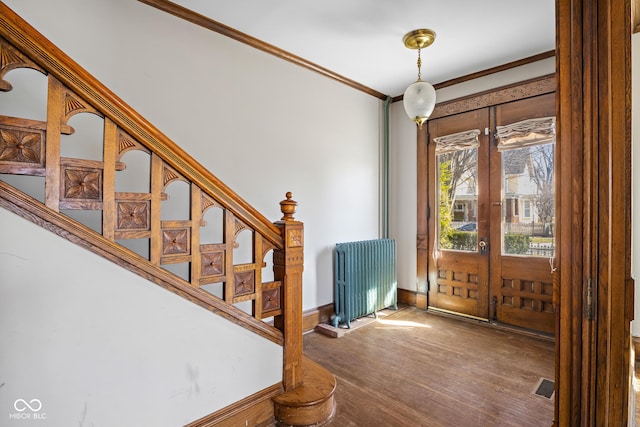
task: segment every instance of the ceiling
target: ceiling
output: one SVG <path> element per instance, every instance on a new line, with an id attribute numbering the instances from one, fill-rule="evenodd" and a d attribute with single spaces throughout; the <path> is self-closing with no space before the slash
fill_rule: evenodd
<path id="1" fill-rule="evenodd" d="M 173 2 L 316 64 L 338 74 L 386 95 L 395 96 L 402 94 L 405 88 L 417 78 L 417 52 L 404 47 L 402 39 L 407 32 L 420 28 L 430 28 L 437 33 L 435 43 L 422 51 L 422 79 L 434 84 L 498 66 L 555 49 L 555 0 L 418 0 L 323 0 L 319 1 L 299 0 L 229 0 L 225 1 L 173 0 Z"/>

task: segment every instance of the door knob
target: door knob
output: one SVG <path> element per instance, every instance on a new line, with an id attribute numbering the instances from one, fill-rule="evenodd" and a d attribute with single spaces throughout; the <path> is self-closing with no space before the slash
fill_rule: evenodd
<path id="1" fill-rule="evenodd" d="M 486 240 L 485 238 L 481 238 L 478 243 L 479 250 L 480 254 L 485 255 L 486 253 L 487 245 Z"/>

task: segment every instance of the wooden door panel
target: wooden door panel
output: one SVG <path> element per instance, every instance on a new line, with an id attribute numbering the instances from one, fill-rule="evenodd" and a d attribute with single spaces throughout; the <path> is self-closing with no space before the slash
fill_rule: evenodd
<path id="1" fill-rule="evenodd" d="M 550 334 L 554 334 L 555 324 L 555 316 L 553 306 L 553 283 L 551 269 L 548 259 L 544 258 L 527 258 L 502 256 L 500 280 L 501 286 L 496 296 L 497 300 L 497 318 L 503 323 L 533 329 Z M 523 268 L 523 263 L 526 263 L 526 268 Z"/>
<path id="2" fill-rule="evenodd" d="M 542 216 L 541 194 L 534 174 L 538 159 L 553 159 L 553 150 L 525 149 L 518 151 L 518 146 L 508 146 L 506 155 L 497 149 L 496 126 L 510 125 L 526 119 L 542 119 L 555 115 L 555 94 L 551 93 L 428 121 L 429 190 L 428 195 L 429 210 L 432 214 L 429 221 L 429 253 L 428 276 L 429 282 L 428 307 L 435 308 L 553 334 L 555 329 L 555 316 L 553 310 L 553 285 L 548 257 L 523 254 L 542 254 L 536 249 L 552 245 L 548 253 L 553 254 L 553 233 L 541 234 L 534 230 L 542 229 L 544 233 L 553 229 L 552 215 Z M 440 184 L 440 179 L 445 180 L 441 167 L 454 164 L 463 154 L 453 156 L 447 146 L 436 151 L 435 138 L 444 137 L 447 142 L 461 133 L 467 134 L 471 129 L 478 130 L 477 168 L 475 179 L 475 190 L 460 194 L 454 187 Z M 465 245 L 451 242 L 449 229 L 454 232 L 473 231 L 477 236 L 464 235 Z M 446 194 L 451 208 L 445 210 L 440 204 L 439 193 Z M 451 216 L 450 229 L 439 219 L 448 212 Z M 464 144 L 455 144 L 455 152 L 468 150 Z M 531 122 L 549 124 L 547 119 L 526 122 L 525 130 Z M 503 158 L 506 166 L 503 177 Z M 553 188 L 545 181 L 546 188 Z M 452 168 L 450 176 L 456 176 Z M 523 128 L 518 124 L 517 131 Z"/>
<path id="3" fill-rule="evenodd" d="M 432 306 L 442 309 L 481 318 L 486 318 L 487 296 L 487 263 L 478 262 L 478 255 L 460 252 L 449 254 L 437 263 L 437 271 L 435 289 L 429 296 L 434 299 Z"/>
<path id="4" fill-rule="evenodd" d="M 451 311 L 470 316 L 488 319 L 489 313 L 488 297 L 489 293 L 488 258 L 486 254 L 480 252 L 473 242 L 463 250 L 443 249 L 438 246 L 440 227 L 439 215 L 440 211 L 438 195 L 440 190 L 438 173 L 439 169 L 435 147 L 434 138 L 475 130 L 479 131 L 477 153 L 477 189 L 484 189 L 488 188 L 489 174 L 488 168 L 489 158 L 488 137 L 485 131 L 489 124 L 489 109 L 482 109 L 429 121 L 429 161 L 431 173 L 429 180 L 429 210 L 432 214 L 429 223 L 429 236 L 439 236 L 429 240 L 429 282 L 428 307 Z M 486 239 L 488 235 L 488 193 L 477 191 L 477 212 L 475 238 Z"/>
<path id="5" fill-rule="evenodd" d="M 492 221 L 490 243 L 491 248 L 490 263 L 490 292 L 492 317 L 499 322 L 551 334 L 555 334 L 555 316 L 553 308 L 553 282 L 549 257 L 553 255 L 553 249 L 549 249 L 549 256 L 524 255 L 516 256 L 505 254 L 506 250 L 503 246 L 503 233 L 519 233 L 523 224 L 512 223 L 506 219 L 506 209 L 513 213 L 512 200 L 503 199 L 506 192 L 514 192 L 514 188 L 504 189 L 505 180 L 503 173 L 503 153 L 499 152 L 494 142 L 491 146 L 491 196 L 491 215 Z M 503 126 L 529 119 L 537 119 L 555 116 L 555 94 L 551 93 L 496 106 L 491 120 L 496 126 Z M 530 176 L 535 172 L 525 169 L 523 175 Z M 531 223 L 531 230 L 537 229 L 541 224 Z M 527 157 L 527 164 L 529 168 L 534 157 Z M 553 235 L 544 237 L 554 242 Z M 501 223 L 505 214 L 505 224 Z M 535 202 L 531 202 L 532 209 Z"/>

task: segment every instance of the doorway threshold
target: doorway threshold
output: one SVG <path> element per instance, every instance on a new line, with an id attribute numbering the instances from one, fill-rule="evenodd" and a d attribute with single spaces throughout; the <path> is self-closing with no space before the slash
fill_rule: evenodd
<path id="1" fill-rule="evenodd" d="M 485 323 L 489 323 L 488 319 L 475 316 L 467 314 L 444 309 L 435 307 L 428 307 L 427 310 L 438 314 L 448 315 L 459 318 L 463 318 L 476 321 Z"/>
<path id="2" fill-rule="evenodd" d="M 433 314 L 442 316 L 455 318 L 457 319 L 475 323 L 482 326 L 495 328 L 520 334 L 539 338 L 554 342 L 556 338 L 552 335 L 542 332 L 501 323 L 497 321 L 452 311 L 434 307 L 428 307 L 427 311 Z"/>

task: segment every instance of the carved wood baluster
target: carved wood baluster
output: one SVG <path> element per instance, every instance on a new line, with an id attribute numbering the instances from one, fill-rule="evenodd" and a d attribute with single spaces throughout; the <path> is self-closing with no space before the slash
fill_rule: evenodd
<path id="1" fill-rule="evenodd" d="M 188 263 L 192 261 L 191 257 L 192 253 L 192 232 L 194 225 L 190 218 L 185 220 L 167 220 L 161 221 L 161 242 L 162 252 L 160 260 L 161 264 L 167 264 Z M 163 196 L 167 196 L 166 189 L 173 181 L 181 181 L 192 184 L 176 171 L 163 162 L 163 168 L 162 172 L 163 180 Z M 189 215 L 191 218 L 192 214 L 190 209 Z"/>
<path id="2" fill-rule="evenodd" d="M 163 182 L 163 164 L 162 160 L 157 154 L 153 153 L 151 160 L 151 220 L 150 229 L 151 233 L 150 252 L 150 261 L 156 265 L 160 265 L 162 253 L 162 240 L 161 217 L 161 205 L 162 195 L 164 187 Z"/>
<path id="3" fill-rule="evenodd" d="M 47 116 L 45 166 L 46 167 L 45 188 L 45 203 L 47 207 L 59 213 L 60 199 L 60 175 L 61 171 L 60 160 L 60 150 L 61 128 L 64 116 L 64 104 L 66 88 L 56 79 L 49 74 L 48 81 Z"/>
<path id="4" fill-rule="evenodd" d="M 70 158 L 60 157 L 60 177 L 59 182 L 60 188 L 59 192 L 60 196 L 59 209 L 93 210 L 102 210 L 103 188 L 103 173 L 104 165 L 102 161 L 89 160 L 78 158 Z M 69 89 L 63 86 L 61 96 L 63 100 L 63 114 L 59 129 L 62 133 L 62 125 L 67 124 L 72 117 L 81 113 L 90 113 L 104 119 L 102 114 L 95 110 L 92 106 Z M 60 155 L 61 141 L 58 137 L 58 155 Z"/>
<path id="5" fill-rule="evenodd" d="M 255 293 L 252 310 L 254 318 L 262 319 L 262 272 L 263 262 L 262 258 L 263 252 L 263 241 L 262 236 L 258 233 L 254 232 L 254 238 L 253 259 L 255 267 L 255 287 L 254 291 Z"/>
<path id="6" fill-rule="evenodd" d="M 116 217 L 115 194 L 115 183 L 116 161 L 118 142 L 118 130 L 116 124 L 107 118 L 105 118 L 104 127 L 103 154 L 103 196 L 102 233 L 104 237 L 112 241 L 115 240 Z"/>
<path id="7" fill-rule="evenodd" d="M 196 286 L 200 286 L 205 284 L 226 282 L 226 258 L 227 248 L 224 242 L 216 244 L 199 244 L 198 263 L 193 265 L 192 268 L 197 269 L 197 273 L 192 271 L 192 278 L 197 274 L 198 280 Z M 214 207 L 220 208 L 224 215 L 224 211 L 223 207 L 200 189 L 200 200 L 201 212 L 200 217 L 204 219 L 204 214 L 209 208 Z M 206 226 L 206 222 L 202 219 L 201 222 L 201 227 Z"/>
<path id="8" fill-rule="evenodd" d="M 255 274 L 255 263 L 236 264 L 234 259 L 233 272 L 234 270 L 232 304 L 252 300 L 255 294 L 256 279 Z M 241 221 L 237 218 L 234 218 L 234 240 L 233 249 L 239 248 L 238 237 L 241 232 L 249 228 Z M 254 241 L 253 236 L 252 237 L 252 241 Z"/>
<path id="9" fill-rule="evenodd" d="M 113 195 L 115 200 L 113 210 L 114 210 L 112 219 L 106 218 L 110 225 L 105 222 L 105 227 L 109 227 L 114 229 L 114 239 L 151 239 L 151 192 L 140 193 L 128 192 L 117 192 Z M 130 151 L 140 151 L 149 155 L 152 153 L 149 150 L 121 129 L 119 127 L 116 132 L 115 150 L 116 156 L 116 170 L 124 170 L 125 166 L 121 161 L 124 154 Z M 131 167 L 140 166 L 132 163 Z"/>
<path id="10" fill-rule="evenodd" d="M 261 295 L 262 302 L 261 317 L 262 319 L 282 315 L 281 304 L 282 303 L 281 296 L 281 288 L 282 282 L 273 280 L 275 281 L 261 283 Z M 265 266 L 264 260 L 268 252 L 274 250 L 275 246 L 263 238 L 262 240 L 263 246 L 261 258 L 263 262 L 262 266 Z"/>
<path id="11" fill-rule="evenodd" d="M 233 251 L 235 244 L 235 217 L 229 210 L 225 209 L 224 214 L 224 242 L 226 247 L 225 252 L 225 271 L 226 273 L 224 289 L 224 300 L 229 304 L 233 304 L 234 290 L 234 284 L 235 276 L 234 272 Z"/>
<path id="12" fill-rule="evenodd" d="M 199 287 L 201 275 L 201 255 L 200 250 L 201 246 L 200 241 L 200 232 L 203 225 L 202 208 L 202 190 L 196 185 L 192 183 L 190 184 L 191 194 L 191 256 L 190 281 L 193 286 Z"/>

